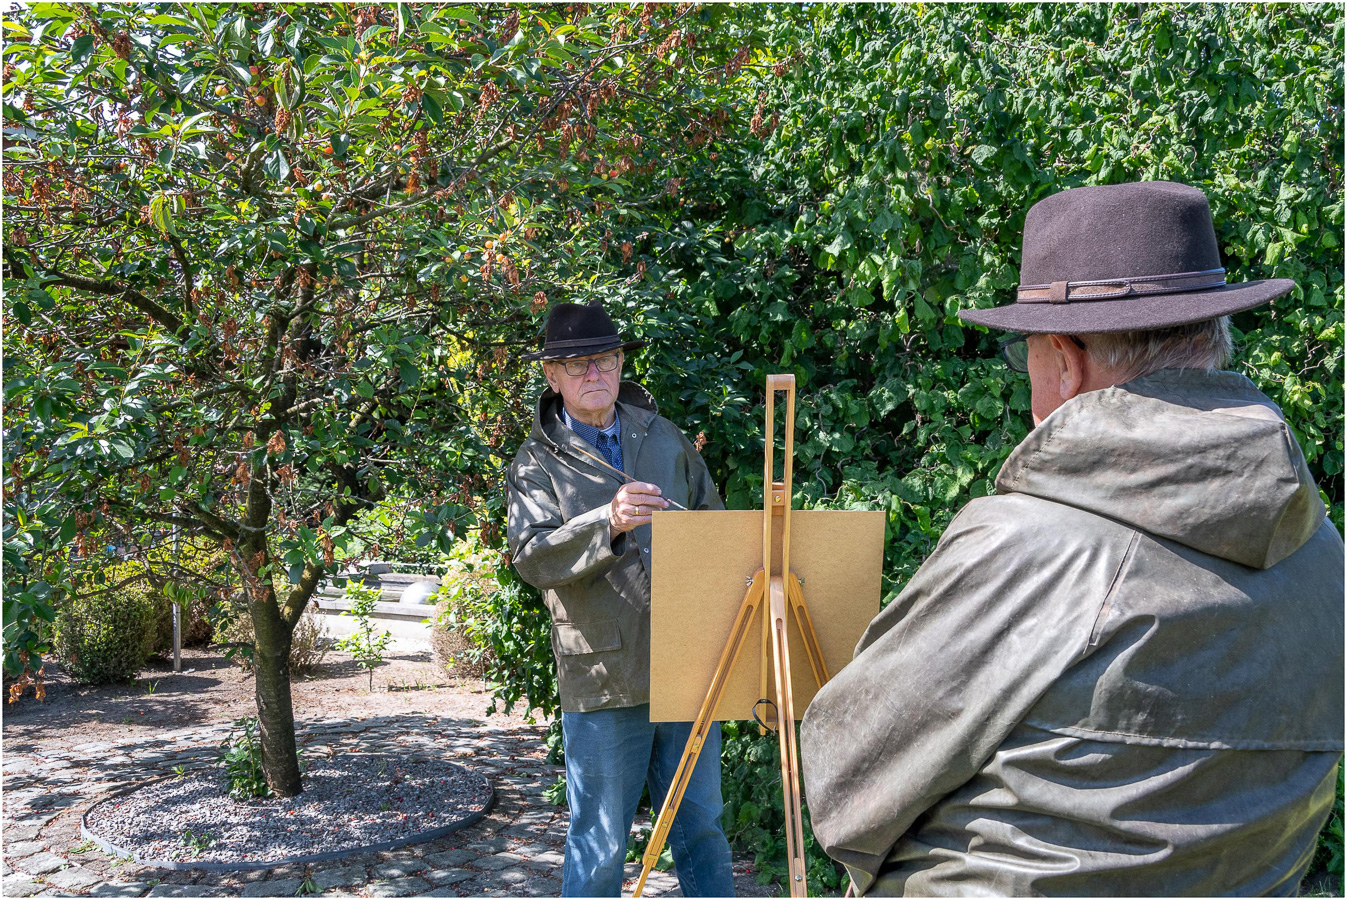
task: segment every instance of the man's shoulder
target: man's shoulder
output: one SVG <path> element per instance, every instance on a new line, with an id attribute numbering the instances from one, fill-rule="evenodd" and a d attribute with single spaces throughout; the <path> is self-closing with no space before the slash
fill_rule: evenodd
<path id="1" fill-rule="evenodd" d="M 511 473 L 516 475 L 528 469 L 541 467 L 547 445 L 535 436 L 529 435 L 520 445 L 512 461 L 510 468 Z"/>
<path id="2" fill-rule="evenodd" d="M 989 554 L 998 550 L 1036 557 L 1057 557 L 1064 552 L 1103 540 L 1129 540 L 1136 529 L 1131 526 L 1060 501 L 1013 492 L 976 498 L 963 507 L 941 537 L 941 545 L 952 542 L 974 542 L 983 546 Z"/>

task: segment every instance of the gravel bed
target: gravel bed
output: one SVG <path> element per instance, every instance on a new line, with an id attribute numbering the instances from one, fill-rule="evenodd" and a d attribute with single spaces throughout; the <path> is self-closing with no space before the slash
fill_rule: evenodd
<path id="1" fill-rule="evenodd" d="M 169 862 L 184 866 L 258 868 L 313 857 L 333 858 L 376 846 L 412 842 L 423 834 L 443 832 L 481 817 L 492 800 L 492 790 L 485 776 L 450 761 L 411 756 L 400 758 L 368 754 L 342 754 L 333 758 L 310 760 L 303 778 L 304 792 L 295 798 L 240 801 L 230 797 L 222 770 L 215 769 L 154 782 L 96 804 L 84 817 L 88 834 L 146 862 Z"/>

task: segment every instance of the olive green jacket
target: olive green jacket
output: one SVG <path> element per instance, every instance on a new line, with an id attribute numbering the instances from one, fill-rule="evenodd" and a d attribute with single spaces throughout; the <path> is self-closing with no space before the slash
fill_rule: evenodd
<path id="1" fill-rule="evenodd" d="M 1074 398 L 1052 414 L 1009 456 L 997 480 L 998 495 L 974 500 L 959 513 L 921 569 L 864 633 L 852 662 L 817 694 L 801 724 L 802 767 L 814 831 L 827 853 L 846 864 L 862 893 L 890 895 L 1249 895 L 1294 893 L 1316 847 L 1316 835 L 1331 807 L 1343 743 L 1344 545 L 1326 515 L 1299 448 L 1275 405 L 1240 374 L 1172 370 Z"/>
<path id="2" fill-rule="evenodd" d="M 508 540 L 513 563 L 522 579 L 542 590 L 552 618 L 552 646 L 557 662 L 562 710 L 569 713 L 649 703 L 650 629 L 650 525 L 643 525 L 610 540 L 608 506 L 623 481 L 615 474 L 579 451 L 602 456 L 563 422 L 560 397 L 549 389 L 538 400 L 532 433 L 521 446 L 508 473 Z M 665 497 L 690 509 L 724 509 L 702 457 L 676 426 L 659 415 L 651 395 L 634 382 L 621 383 L 617 405 L 625 473 L 633 479 L 658 485 Z"/>

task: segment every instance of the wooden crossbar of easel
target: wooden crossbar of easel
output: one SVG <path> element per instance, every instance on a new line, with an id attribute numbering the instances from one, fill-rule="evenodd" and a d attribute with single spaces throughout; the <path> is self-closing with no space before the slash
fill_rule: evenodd
<path id="1" fill-rule="evenodd" d="M 769 645 L 777 712 L 774 723 L 780 749 L 790 892 L 792 897 L 807 896 L 798 754 L 796 742 L 787 619 L 793 613 L 804 642 L 804 649 L 819 688 L 830 678 L 798 578 L 790 569 L 790 510 L 795 402 L 795 378 L 788 375 L 767 375 L 767 390 L 764 465 L 763 566 L 751 579 L 661 809 L 642 860 L 643 868 L 632 895 L 640 898 L 647 879 L 663 849 L 678 808 L 714 720 L 714 716 L 735 663 L 761 607 L 767 601 L 761 632 L 762 648 L 759 697 L 767 699 Z M 783 479 L 774 481 L 774 417 L 775 393 L 786 391 L 785 437 Z M 781 517 L 780 572 L 773 571 L 773 520 Z"/>

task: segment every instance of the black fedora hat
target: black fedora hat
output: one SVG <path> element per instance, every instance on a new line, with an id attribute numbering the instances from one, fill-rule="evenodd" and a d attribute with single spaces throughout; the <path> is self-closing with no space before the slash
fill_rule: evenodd
<path id="1" fill-rule="evenodd" d="M 1073 188 L 1048 197 L 1031 206 L 1024 223 L 1022 263 L 1016 303 L 995 308 L 960 311 L 960 318 L 976 324 L 1015 332 L 1076 334 L 1158 329 L 1211 319 L 1256 307 L 1294 289 L 1290 279 L 1269 279 L 1227 284 L 1207 199 L 1200 190 L 1183 184 L 1158 181 Z"/>
<path id="2" fill-rule="evenodd" d="M 616 349 L 626 351 L 644 346 L 644 341 L 622 341 L 613 321 L 601 306 L 561 303 L 552 309 L 547 319 L 542 350 L 522 355 L 524 360 L 566 359 L 596 354 Z"/>

